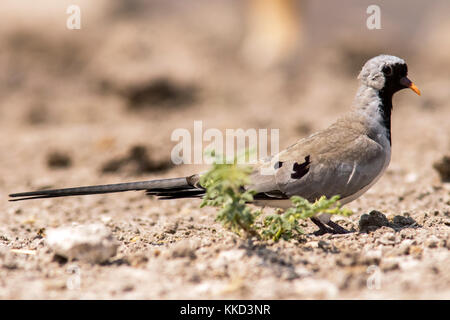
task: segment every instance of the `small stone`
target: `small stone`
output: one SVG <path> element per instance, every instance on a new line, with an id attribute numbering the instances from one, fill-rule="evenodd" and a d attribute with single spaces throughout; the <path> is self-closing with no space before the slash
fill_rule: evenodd
<path id="1" fill-rule="evenodd" d="M 382 257 L 382 251 L 380 250 L 367 250 L 365 253 L 364 257 L 366 261 L 373 260 L 380 260 Z"/>
<path id="2" fill-rule="evenodd" d="M 175 223 L 171 223 L 165 226 L 164 228 L 164 232 L 167 233 L 171 234 L 175 234 L 178 228 L 178 224 L 176 221 Z"/>
<path id="3" fill-rule="evenodd" d="M 389 226 L 389 222 L 385 215 L 378 211 L 374 210 L 367 214 L 363 214 L 360 219 L 359 224 L 360 232 L 366 232 L 373 231 L 383 226 Z"/>
<path id="4" fill-rule="evenodd" d="M 403 239 L 413 239 L 416 233 L 415 230 L 411 229 L 402 229 L 400 232 L 400 237 Z"/>
<path id="5" fill-rule="evenodd" d="M 406 175 L 405 180 L 408 183 L 412 183 L 417 181 L 418 177 L 419 176 L 415 173 L 408 173 L 410 174 Z"/>
<path id="6" fill-rule="evenodd" d="M 401 227 L 411 226 L 412 225 L 417 224 L 415 220 L 412 218 L 398 215 L 393 218 L 393 222 L 396 226 Z"/>
<path id="7" fill-rule="evenodd" d="M 414 244 L 415 246 L 416 242 L 415 240 L 408 239 L 403 241 L 402 241 L 399 247 L 399 252 L 400 254 L 404 254 L 406 255 L 410 253 L 410 249 Z"/>
<path id="8" fill-rule="evenodd" d="M 173 245 L 171 249 L 171 254 L 173 258 L 179 258 L 188 257 L 192 259 L 196 259 L 195 249 L 196 249 L 192 241 L 188 240 L 182 240 Z"/>
<path id="9" fill-rule="evenodd" d="M 211 265 L 213 269 L 218 270 L 222 270 L 226 269 L 230 265 L 234 265 L 240 261 L 242 260 L 245 255 L 245 251 L 241 249 L 233 249 L 229 250 L 221 251 L 216 258 L 212 261 Z"/>
<path id="10" fill-rule="evenodd" d="M 323 251 L 328 252 L 332 251 L 333 250 L 333 246 L 328 242 L 321 240 L 318 243 L 318 247 L 322 249 Z"/>
<path id="11" fill-rule="evenodd" d="M 310 241 L 306 243 L 304 247 L 310 249 L 314 249 L 319 247 L 319 242 L 317 241 Z"/>
<path id="12" fill-rule="evenodd" d="M 376 242 L 378 242 L 385 245 L 391 245 L 395 244 L 396 240 L 395 234 L 391 232 L 386 234 L 385 234 Z"/>
<path id="13" fill-rule="evenodd" d="M 47 230 L 47 237 L 46 241 L 50 248 L 55 251 L 55 254 L 69 260 L 78 260 L 93 263 L 101 263 L 105 262 L 111 257 L 115 255 L 119 245 L 112 235 L 110 230 L 102 224 L 89 224 L 87 225 L 83 225 L 63 227 L 51 229 Z"/>
<path id="14" fill-rule="evenodd" d="M 109 224 L 107 223 L 111 222 L 112 218 L 111 217 L 106 215 L 102 215 L 101 218 L 101 219 L 104 224 Z"/>
<path id="15" fill-rule="evenodd" d="M 412 255 L 416 257 L 421 257 L 423 251 L 422 247 L 418 246 L 411 246 L 409 252 Z"/>
<path id="16" fill-rule="evenodd" d="M 450 180 L 450 155 L 445 155 L 441 160 L 437 161 L 433 164 L 434 169 L 437 170 L 440 176 L 442 182 L 449 182 Z"/>
<path id="17" fill-rule="evenodd" d="M 440 239 L 433 235 L 429 236 L 425 242 L 425 245 L 430 248 L 437 248 L 439 246 L 440 240 Z"/>

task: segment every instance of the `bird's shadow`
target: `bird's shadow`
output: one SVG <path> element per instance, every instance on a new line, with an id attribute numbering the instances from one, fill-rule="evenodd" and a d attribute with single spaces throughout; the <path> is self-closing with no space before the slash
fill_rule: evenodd
<path id="1" fill-rule="evenodd" d="M 295 271 L 295 266 L 293 262 L 289 258 L 282 255 L 279 251 L 272 249 L 269 245 L 262 243 L 257 244 L 253 243 L 252 239 L 249 239 L 240 245 L 240 248 L 245 250 L 245 253 L 248 257 L 255 256 L 259 257 L 261 260 L 261 265 L 268 268 L 272 270 L 277 277 L 285 277 L 289 279 L 293 279 L 298 277 Z"/>

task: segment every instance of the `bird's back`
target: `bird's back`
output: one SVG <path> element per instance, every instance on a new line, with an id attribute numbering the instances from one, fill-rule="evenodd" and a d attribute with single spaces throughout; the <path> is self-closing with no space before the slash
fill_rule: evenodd
<path id="1" fill-rule="evenodd" d="M 390 155 L 390 148 L 388 144 L 378 140 L 383 139 L 374 134 L 369 126 L 355 114 L 350 115 L 340 119 L 328 128 L 299 141 L 268 161 L 263 162 L 257 167 L 252 175 L 252 184 L 249 188 L 253 188 L 258 192 L 264 193 L 269 196 L 289 198 L 294 195 L 302 196 L 312 202 L 323 195 L 330 197 L 339 194 L 343 199 L 351 197 L 371 186 L 381 175 L 389 163 Z"/>

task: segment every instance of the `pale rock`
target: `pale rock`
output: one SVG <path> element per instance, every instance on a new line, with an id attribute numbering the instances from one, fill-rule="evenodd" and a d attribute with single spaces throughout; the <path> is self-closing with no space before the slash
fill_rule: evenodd
<path id="1" fill-rule="evenodd" d="M 439 246 L 440 240 L 440 239 L 433 235 L 429 236 L 425 242 L 425 245 L 430 248 L 435 248 Z"/>
<path id="2" fill-rule="evenodd" d="M 385 245 L 392 245 L 396 243 L 396 237 L 394 233 L 390 232 L 385 234 L 379 239 L 376 241 L 378 242 Z"/>
<path id="3" fill-rule="evenodd" d="M 71 260 L 78 260 L 93 263 L 103 263 L 116 254 L 119 243 L 116 241 L 108 228 L 102 224 L 88 224 L 86 225 L 81 225 L 62 227 L 46 230 L 47 234 L 46 241 L 49 247 L 58 255 Z"/>

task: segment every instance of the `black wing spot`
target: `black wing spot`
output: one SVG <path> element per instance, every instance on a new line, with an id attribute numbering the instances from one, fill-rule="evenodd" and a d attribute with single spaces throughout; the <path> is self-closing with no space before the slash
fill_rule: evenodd
<path id="1" fill-rule="evenodd" d="M 282 167 L 283 163 L 284 162 L 279 161 L 278 162 L 274 164 L 274 169 L 276 170 Z"/>
<path id="2" fill-rule="evenodd" d="M 268 191 L 270 192 L 259 193 L 255 194 L 253 198 L 255 200 L 276 200 L 289 199 L 289 197 L 284 193 L 278 190 Z"/>
<path id="3" fill-rule="evenodd" d="M 305 162 L 301 164 L 295 163 L 294 163 L 293 167 L 293 171 L 295 171 L 291 174 L 291 178 L 294 179 L 299 179 L 301 178 L 308 173 L 310 166 L 310 157 L 309 155 L 305 157 Z"/>

